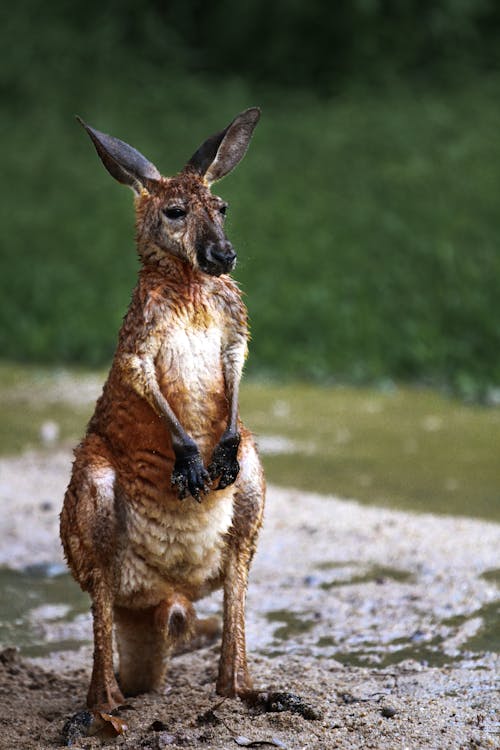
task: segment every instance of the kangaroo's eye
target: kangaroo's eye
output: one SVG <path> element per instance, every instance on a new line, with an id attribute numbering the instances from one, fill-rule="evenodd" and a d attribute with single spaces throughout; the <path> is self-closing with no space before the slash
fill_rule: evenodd
<path id="1" fill-rule="evenodd" d="M 163 210 L 164 215 L 169 219 L 173 220 L 177 220 L 185 217 L 187 212 L 183 209 L 179 207 L 170 207 Z"/>
<path id="2" fill-rule="evenodd" d="M 223 205 L 219 207 L 219 212 L 224 216 L 226 216 L 228 207 L 227 205 Z"/>

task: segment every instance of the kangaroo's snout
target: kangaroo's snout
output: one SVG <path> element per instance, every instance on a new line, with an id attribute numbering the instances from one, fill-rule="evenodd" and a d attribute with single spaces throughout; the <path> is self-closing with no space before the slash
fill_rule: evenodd
<path id="1" fill-rule="evenodd" d="M 231 272 L 235 266 L 237 257 L 232 245 L 228 240 L 222 241 L 206 241 L 198 243 L 197 250 L 197 258 L 200 269 L 211 275 L 218 276 L 222 274 Z"/>

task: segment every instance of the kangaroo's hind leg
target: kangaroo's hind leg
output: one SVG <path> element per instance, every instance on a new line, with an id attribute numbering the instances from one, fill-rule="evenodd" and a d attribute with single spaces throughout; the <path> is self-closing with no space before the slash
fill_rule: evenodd
<path id="1" fill-rule="evenodd" d="M 192 603 L 180 594 L 173 593 L 156 606 L 140 609 L 115 607 L 115 615 L 117 642 L 119 657 L 119 680 L 125 695 L 133 695 L 161 688 L 163 683 L 168 659 L 174 647 L 190 637 L 194 631 L 196 617 Z"/>
<path id="2" fill-rule="evenodd" d="M 113 666 L 113 622 L 111 601 L 107 584 L 97 581 L 91 594 L 93 601 L 92 605 L 94 644 L 94 653 L 92 675 L 87 697 L 87 706 L 92 709 L 108 712 L 124 702 L 124 697 L 116 681 Z"/>
<path id="3" fill-rule="evenodd" d="M 67 560 L 74 577 L 83 589 L 89 593 L 92 600 L 94 643 L 93 671 L 87 697 L 88 708 L 109 711 L 124 701 L 113 672 L 113 601 L 116 589 L 117 552 L 119 548 L 120 526 L 120 515 L 115 490 L 115 471 L 110 462 L 97 452 L 98 445 L 85 444 L 77 451 L 72 478 L 65 497 L 61 518 L 61 536 Z"/>
<path id="4" fill-rule="evenodd" d="M 222 646 L 217 683 L 217 691 L 220 695 L 232 697 L 243 696 L 253 690 L 247 664 L 245 632 L 245 604 L 249 567 L 255 551 L 258 533 L 261 526 L 264 507 L 265 486 L 263 474 L 258 456 L 250 434 L 246 434 L 240 448 L 240 470 L 235 487 L 235 500 L 232 526 L 229 533 L 225 557 L 224 582 L 224 608 Z"/>

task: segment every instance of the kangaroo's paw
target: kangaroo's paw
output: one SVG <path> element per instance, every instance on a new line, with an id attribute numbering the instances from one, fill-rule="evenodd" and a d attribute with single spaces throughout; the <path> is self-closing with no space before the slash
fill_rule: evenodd
<path id="1" fill-rule="evenodd" d="M 177 489 L 179 499 L 182 500 L 190 493 L 197 502 L 201 502 L 201 494 L 207 494 L 210 489 L 210 478 L 208 473 L 204 466 L 200 455 L 197 449 L 192 453 L 185 453 L 178 451 L 171 479 L 171 486 Z"/>
<path id="2" fill-rule="evenodd" d="M 237 455 L 240 442 L 240 435 L 232 432 L 225 432 L 215 449 L 212 456 L 212 460 L 208 468 L 210 478 L 214 480 L 219 477 L 218 485 L 216 489 L 223 489 L 234 483 L 240 470 L 240 466 L 237 459 Z"/>

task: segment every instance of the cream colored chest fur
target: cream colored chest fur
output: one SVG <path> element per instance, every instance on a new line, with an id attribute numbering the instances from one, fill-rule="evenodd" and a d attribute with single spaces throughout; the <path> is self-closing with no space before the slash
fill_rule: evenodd
<path id="1" fill-rule="evenodd" d="M 120 599 L 138 601 L 143 596 L 147 597 L 148 604 L 154 605 L 173 591 L 190 593 L 194 599 L 207 593 L 206 583 L 219 577 L 226 534 L 232 523 L 234 489 L 230 487 L 221 492 L 212 493 L 204 498 L 201 505 L 190 498 L 180 503 L 177 511 L 146 501 L 139 504 L 130 504 L 127 508 L 127 543 L 120 566 Z"/>
<path id="2" fill-rule="evenodd" d="M 212 387 L 215 382 L 219 383 L 222 372 L 222 331 L 220 327 L 214 324 L 206 327 L 197 327 L 185 323 L 165 330 L 162 343 L 157 359 L 157 370 L 159 378 L 163 386 L 169 389 L 176 387 L 186 391 L 194 397 Z"/>

